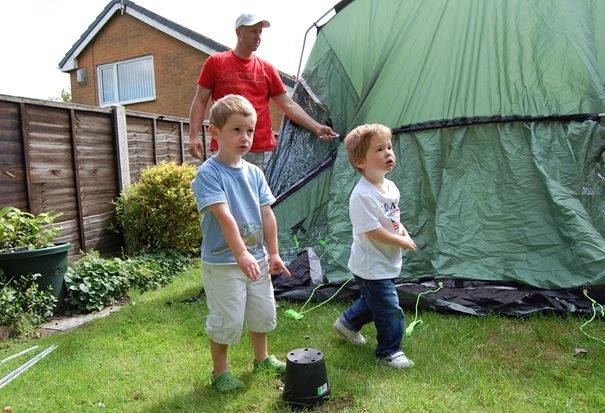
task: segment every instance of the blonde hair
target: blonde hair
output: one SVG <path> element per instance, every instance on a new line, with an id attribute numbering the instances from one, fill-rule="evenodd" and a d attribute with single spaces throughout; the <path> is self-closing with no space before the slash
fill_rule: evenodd
<path id="1" fill-rule="evenodd" d="M 250 116 L 254 116 L 255 120 L 257 116 L 254 108 L 250 102 L 244 97 L 239 95 L 229 94 L 217 100 L 211 108 L 209 113 L 210 119 L 210 123 L 219 129 L 221 129 L 226 123 L 231 115 L 235 114 L 247 117 Z"/>
<path id="2" fill-rule="evenodd" d="M 347 134 L 344 140 L 344 145 L 347 152 L 348 158 L 351 164 L 358 172 L 362 173 L 362 170 L 357 167 L 355 163 L 365 160 L 366 155 L 370 144 L 371 138 L 376 135 L 386 137 L 390 140 L 392 139 L 392 133 L 390 128 L 380 124 L 365 124 L 357 127 Z"/>

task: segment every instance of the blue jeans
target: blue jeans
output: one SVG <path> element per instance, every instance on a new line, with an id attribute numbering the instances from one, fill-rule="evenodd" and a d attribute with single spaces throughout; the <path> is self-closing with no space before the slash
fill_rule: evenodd
<path id="1" fill-rule="evenodd" d="M 374 322 L 377 332 L 377 340 L 378 344 L 375 353 L 378 358 L 389 356 L 398 351 L 402 351 L 401 343 L 405 328 L 405 315 L 400 305 L 395 285 L 395 279 L 368 280 L 355 276 L 355 280 L 360 289 L 361 295 L 356 302 L 339 317 L 340 322 L 347 328 L 353 331 L 360 331 L 365 324 Z"/>

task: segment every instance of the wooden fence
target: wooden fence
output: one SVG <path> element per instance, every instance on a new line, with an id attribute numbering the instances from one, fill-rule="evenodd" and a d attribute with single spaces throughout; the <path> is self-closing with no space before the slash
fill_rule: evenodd
<path id="1" fill-rule="evenodd" d="M 104 108 L 0 95 L 0 208 L 10 205 L 35 214 L 52 211 L 64 214 L 55 221 L 62 226 L 62 236 L 56 241 L 72 243 L 69 257 L 78 256 L 80 251 L 95 250 L 106 256 L 120 254 L 123 244 L 121 236 L 109 229 L 115 215 L 113 200 L 130 184 L 138 180 L 143 169 L 164 160 L 200 164 L 187 151 L 189 140 L 189 123 L 187 119 L 130 111 L 121 106 Z M 209 135 L 205 124 L 200 137 L 208 141 Z"/>

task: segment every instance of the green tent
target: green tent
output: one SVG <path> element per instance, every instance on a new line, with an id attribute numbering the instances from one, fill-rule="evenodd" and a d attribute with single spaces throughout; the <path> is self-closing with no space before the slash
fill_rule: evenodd
<path id="1" fill-rule="evenodd" d="M 600 297 L 605 285 L 605 174 L 603 170 L 605 137 L 605 2 L 596 0 L 456 0 L 354 0 L 334 5 L 334 17 L 317 29 L 317 37 L 292 97 L 319 121 L 329 122 L 342 136 L 362 123 L 381 123 L 393 129 L 397 168 L 387 176 L 397 184 L 401 192 L 402 221 L 419 247 L 415 255 L 405 251 L 401 280 L 402 288 L 414 294 L 434 287 L 437 280 L 445 283 L 449 292 L 435 301 L 447 302 L 446 308 L 483 308 L 480 303 L 456 302 L 456 296 L 469 295 L 469 288 L 486 287 L 539 291 L 548 295 L 546 309 L 566 294 L 586 291 Z M 278 199 L 274 209 L 278 220 L 280 247 L 286 259 L 293 259 L 304 247 L 312 247 L 320 258 L 326 283 L 339 284 L 351 277 L 347 265 L 352 238 L 348 212 L 348 196 L 360 177 L 350 165 L 340 140 L 330 144 L 318 141 L 312 133 L 285 119 L 277 150 L 267 170 L 268 181 Z"/>

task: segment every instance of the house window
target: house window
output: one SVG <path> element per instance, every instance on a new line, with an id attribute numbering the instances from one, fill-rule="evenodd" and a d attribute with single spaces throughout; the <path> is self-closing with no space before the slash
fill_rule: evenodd
<path id="1" fill-rule="evenodd" d="M 115 103 L 126 104 L 141 102 L 155 99 L 155 86 L 154 79 L 153 56 L 123 61 L 110 64 L 102 65 L 97 68 L 99 83 L 100 106 L 108 106 Z"/>

